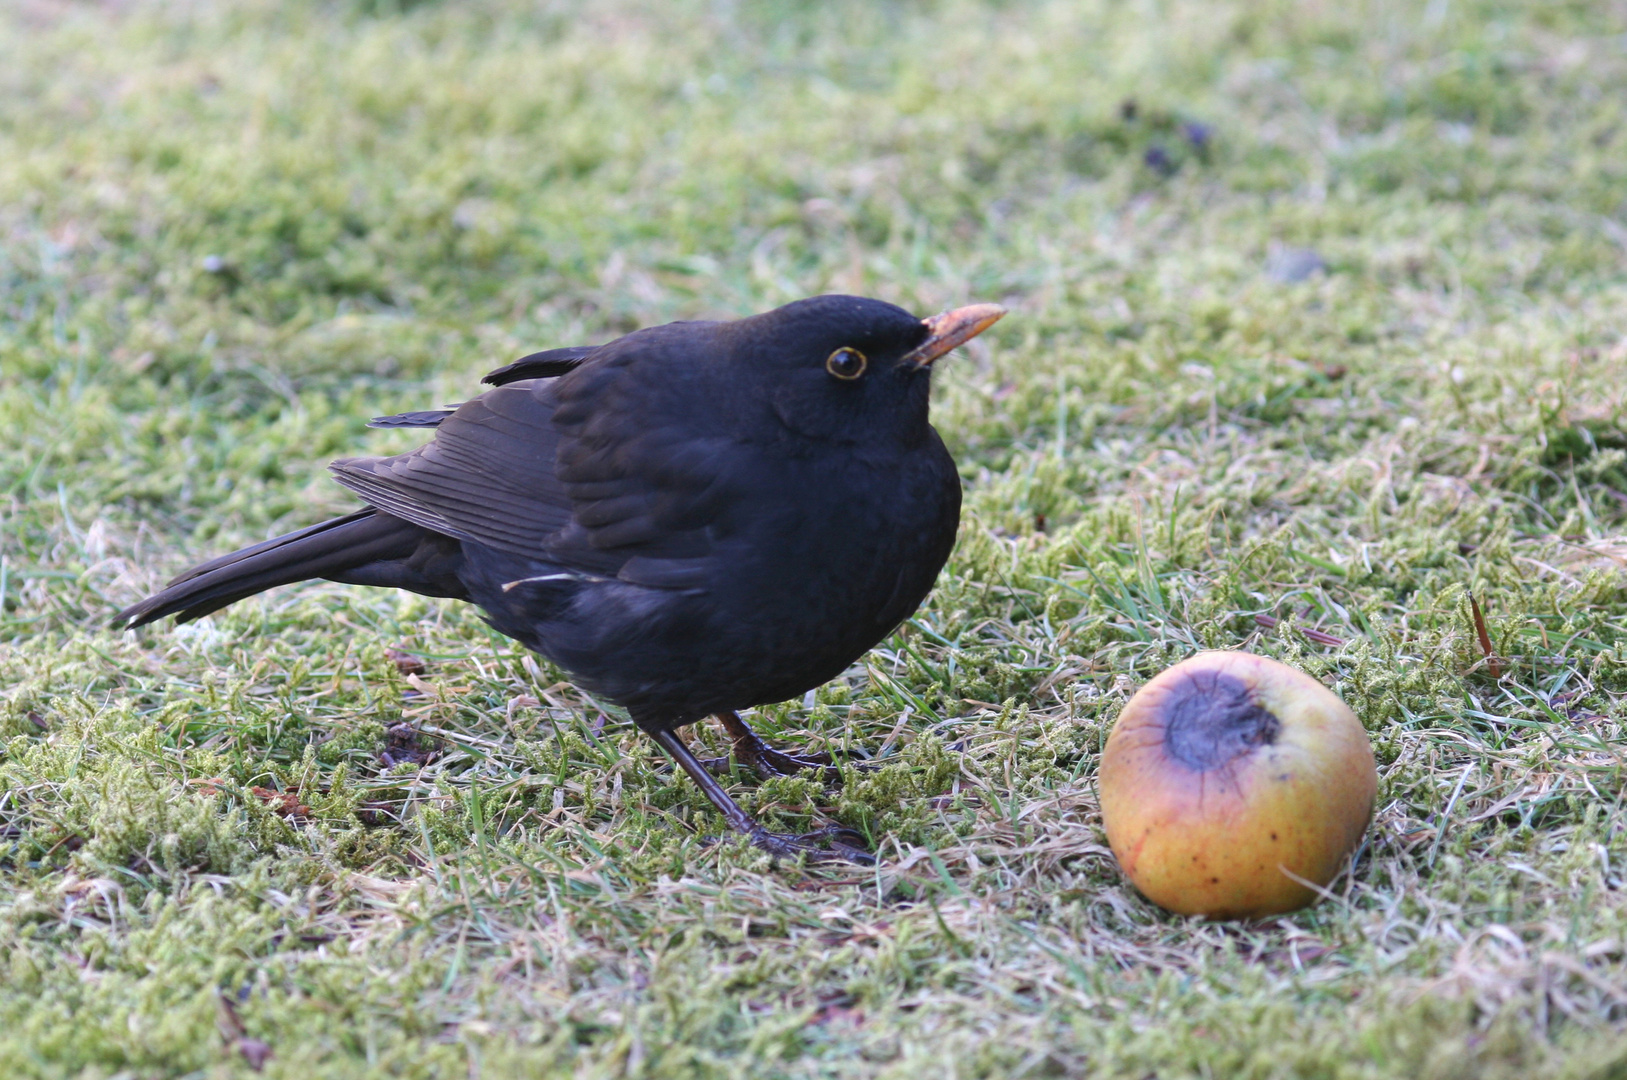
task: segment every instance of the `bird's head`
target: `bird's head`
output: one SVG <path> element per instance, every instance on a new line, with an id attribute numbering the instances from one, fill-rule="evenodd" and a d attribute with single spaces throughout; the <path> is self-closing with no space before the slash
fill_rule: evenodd
<path id="1" fill-rule="evenodd" d="M 735 342 L 735 355 L 750 364 L 753 380 L 766 394 L 784 424 L 803 435 L 840 442 L 913 441 L 925 433 L 931 369 L 935 360 L 985 330 L 1006 313 L 996 304 L 974 304 L 923 319 L 884 301 L 844 295 L 825 295 L 803 300 L 730 324 L 726 333 Z"/>

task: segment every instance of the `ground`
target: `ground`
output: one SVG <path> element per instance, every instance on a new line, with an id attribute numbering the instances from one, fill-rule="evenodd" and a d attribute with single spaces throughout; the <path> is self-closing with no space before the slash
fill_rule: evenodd
<path id="1" fill-rule="evenodd" d="M 1627 1077 L 1627 10 L 1619 1 L 798 3 L 18 0 L 0 11 L 0 865 L 0 1072 L 9 1077 L 809 1077 Z M 882 766 L 828 790 L 809 780 L 729 781 L 741 801 L 782 829 L 834 818 L 871 835 L 877 868 L 782 866 L 716 837 L 722 822 L 645 738 L 457 604 L 325 583 L 276 590 L 193 625 L 112 633 L 107 617 L 193 561 L 353 506 L 322 470 L 329 458 L 406 449 L 414 433 L 365 431 L 366 417 L 463 399 L 484 371 L 537 348 L 597 342 L 650 322 L 746 314 L 822 290 L 874 294 L 926 314 L 973 299 L 1006 303 L 1007 320 L 940 366 L 933 416 L 961 466 L 968 502 L 954 557 L 918 615 L 839 681 L 754 717 L 776 740 Z M 1104 738 L 1129 693 L 1171 662 L 1214 646 L 1284 659 L 1338 691 L 1370 731 L 1381 773 L 1376 819 L 1352 866 L 1317 908 L 1257 924 L 1214 924 L 1162 914 L 1125 883 L 1104 843 L 1093 780 Z"/>

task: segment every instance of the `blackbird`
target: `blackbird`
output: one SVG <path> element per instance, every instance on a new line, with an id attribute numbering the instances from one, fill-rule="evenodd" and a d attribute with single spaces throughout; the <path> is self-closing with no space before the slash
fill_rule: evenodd
<path id="1" fill-rule="evenodd" d="M 737 805 L 675 731 L 712 713 L 724 721 L 739 761 L 769 775 L 829 764 L 829 757 L 784 754 L 762 743 L 736 714 L 742 708 L 794 698 L 835 677 L 900 624 L 923 601 L 953 547 L 962 496 L 956 467 L 927 416 L 931 364 L 1005 314 L 996 304 L 975 304 L 924 319 L 875 299 L 827 294 L 733 322 L 681 322 L 639 330 L 606 344 L 533 353 L 484 377 L 495 388 L 452 408 L 377 418 L 369 426 L 434 428 L 433 441 L 398 456 L 343 459 L 329 465 L 334 479 L 367 503 L 360 510 L 225 555 L 185 571 L 160 592 L 117 614 L 115 624 L 136 627 L 174 613 L 182 623 L 274 586 L 310 579 L 389 587 L 475 603 L 493 627 L 562 666 L 583 687 L 621 705 L 701 788 L 733 828 L 773 854 L 868 860 L 852 833 L 837 829 L 797 836 L 770 833 Z"/>

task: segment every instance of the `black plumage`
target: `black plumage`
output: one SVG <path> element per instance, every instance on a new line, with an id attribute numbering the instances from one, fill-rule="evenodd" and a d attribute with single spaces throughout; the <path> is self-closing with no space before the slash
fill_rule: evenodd
<path id="1" fill-rule="evenodd" d="M 315 577 L 473 601 L 497 629 L 560 664 L 583 686 L 618 703 L 693 776 L 735 827 L 776 853 L 813 849 L 811 839 L 770 835 L 742 812 L 672 732 L 684 724 L 717 713 L 735 737 L 736 754 L 764 772 L 820 763 L 779 753 L 761 744 L 735 714 L 741 708 L 792 698 L 836 676 L 917 608 L 949 555 L 958 523 L 961 490 L 954 464 L 928 419 L 930 362 L 999 319 L 1002 309 L 982 304 L 923 320 L 887 303 L 855 297 L 821 296 L 736 322 L 677 323 L 641 330 L 604 345 L 534 353 L 485 377 L 495 388 L 454 408 L 379 418 L 375 425 L 434 427 L 434 440 L 401 456 L 336 460 L 333 477 L 367 503 L 366 509 L 205 562 L 116 618 L 135 627 L 173 613 L 183 622 L 272 586 Z"/>

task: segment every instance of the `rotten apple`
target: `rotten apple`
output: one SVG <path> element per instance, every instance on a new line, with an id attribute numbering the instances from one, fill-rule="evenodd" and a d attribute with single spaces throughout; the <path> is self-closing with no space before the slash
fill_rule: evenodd
<path id="1" fill-rule="evenodd" d="M 1313 902 L 1359 842 L 1370 820 L 1378 778 L 1368 736 L 1348 706 L 1318 681 L 1277 661 L 1239 652 L 1201 653 L 1160 673 L 1137 692 L 1120 715 L 1106 745 L 1099 772 L 1100 801 L 1109 844 L 1127 876 L 1146 897 L 1171 911 L 1219 919 L 1260 917 L 1294 910 Z"/>

